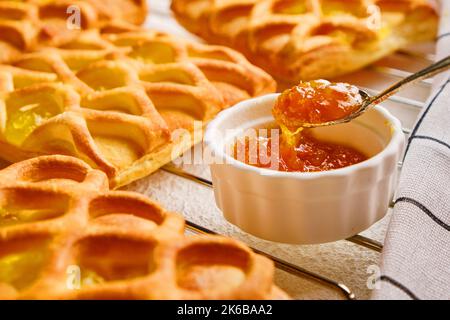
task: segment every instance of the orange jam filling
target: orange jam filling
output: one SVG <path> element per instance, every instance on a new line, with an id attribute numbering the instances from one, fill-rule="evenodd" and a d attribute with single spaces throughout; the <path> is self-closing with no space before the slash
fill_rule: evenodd
<path id="1" fill-rule="evenodd" d="M 357 87 L 343 83 L 331 83 L 325 80 L 317 80 L 309 82 L 302 82 L 296 86 L 283 92 L 277 100 L 273 109 L 273 115 L 278 123 L 292 130 L 301 127 L 305 124 L 318 124 L 345 118 L 359 109 L 363 99 Z"/>
<path id="2" fill-rule="evenodd" d="M 302 125 L 306 123 L 314 124 L 323 123 L 344 118 L 358 109 L 362 101 L 358 88 L 349 84 L 339 83 L 332 84 L 324 79 L 310 82 L 302 82 L 297 86 L 282 93 L 276 102 L 272 111 L 275 118 L 281 129 L 281 135 L 252 138 L 248 137 L 238 140 L 234 146 L 234 158 L 252 166 L 287 172 L 314 172 L 334 170 L 356 164 L 367 160 L 367 156 L 351 147 L 333 143 L 321 141 L 315 138 L 311 129 L 303 129 Z"/>
<path id="3" fill-rule="evenodd" d="M 310 130 L 306 130 L 298 137 L 294 147 L 284 140 L 282 135 L 280 139 L 272 139 L 272 137 L 247 138 L 239 141 L 234 145 L 234 158 L 253 166 L 287 172 L 313 172 L 328 171 L 346 167 L 367 160 L 367 157 L 362 153 L 350 147 L 332 143 L 320 141 L 313 136 Z"/>

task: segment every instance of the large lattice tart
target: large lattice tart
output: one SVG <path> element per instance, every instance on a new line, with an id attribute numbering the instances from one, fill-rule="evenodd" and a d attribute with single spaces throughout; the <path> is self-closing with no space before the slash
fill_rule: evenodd
<path id="1" fill-rule="evenodd" d="M 246 0 L 242 1 L 232 0 L 174 0 L 171 6 L 181 24 L 194 33 L 213 43 L 228 45 L 244 53 L 250 61 L 263 68 L 283 82 L 295 84 L 302 80 L 333 77 L 356 70 L 412 42 L 435 39 L 437 25 L 437 13 L 426 0 Z"/>
<path id="2" fill-rule="evenodd" d="M 83 30 L 97 28 L 106 22 L 118 20 L 136 24 L 140 24 L 144 22 L 147 13 L 145 0 L 46 0 L 30 0 L 16 1 L 0 0 L 0 62 L 9 60 L 21 52 L 31 50 L 36 46 L 43 43 L 51 44 L 59 39 L 69 35 L 79 29 Z"/>
<path id="3" fill-rule="evenodd" d="M 275 91 L 274 80 L 261 70 L 253 66 L 242 56 L 231 49 L 192 43 L 168 35 L 117 24 L 104 26 L 100 31 L 85 31 L 70 38 L 66 38 L 51 48 L 42 48 L 33 53 L 21 55 L 9 64 L 0 65 L 0 157 L 12 163 L 44 154 L 61 154 L 75 156 L 104 171 L 109 176 L 112 187 L 118 187 L 149 174 L 176 157 L 202 139 L 202 127 L 222 109 L 244 99 Z"/>
<path id="4" fill-rule="evenodd" d="M 267 259 L 254 253 L 244 245 L 234 240 L 213 236 L 193 237 L 183 236 L 184 220 L 178 215 L 167 211 L 145 197 L 136 193 L 120 191 L 109 191 L 107 178 L 103 172 L 95 170 L 76 158 L 63 156 L 43 156 L 15 164 L 0 172 L 0 299 L 265 299 L 286 298 L 285 294 L 273 285 L 273 263 Z"/>

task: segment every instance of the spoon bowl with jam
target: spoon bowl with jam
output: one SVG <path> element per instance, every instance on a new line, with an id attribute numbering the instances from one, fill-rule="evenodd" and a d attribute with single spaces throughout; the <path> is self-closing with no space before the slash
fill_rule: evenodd
<path id="1" fill-rule="evenodd" d="M 346 119 L 353 114 L 358 111 L 366 98 L 356 86 L 344 83 L 331 83 L 326 80 L 317 80 L 308 82 L 302 82 L 296 86 L 283 92 L 276 102 L 273 108 L 273 115 L 277 122 L 293 133 L 299 128 L 306 128 L 319 126 L 342 119 Z"/>
<path id="2" fill-rule="evenodd" d="M 302 82 L 297 86 L 284 92 L 274 107 L 273 114 L 275 118 L 282 128 L 287 129 L 293 133 L 302 128 L 309 128 L 334 125 L 348 122 L 360 116 L 370 108 L 375 105 L 379 104 L 408 85 L 422 79 L 427 78 L 450 69 L 450 56 L 449 56 L 399 81 L 377 95 L 371 96 L 364 91 L 359 89 L 355 86 L 343 83 L 331 83 L 325 80 L 319 80 L 308 82 Z"/>

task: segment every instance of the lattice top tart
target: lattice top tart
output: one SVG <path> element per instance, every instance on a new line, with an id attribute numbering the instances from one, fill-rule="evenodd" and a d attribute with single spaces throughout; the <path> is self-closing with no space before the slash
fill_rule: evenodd
<path id="1" fill-rule="evenodd" d="M 103 172 L 94 170 L 77 158 L 62 156 L 44 156 L 18 163 L 0 171 L 0 299 L 282 299 L 288 296 L 273 285 L 274 266 L 271 261 L 254 253 L 244 245 L 234 240 L 216 236 L 187 237 L 183 235 L 184 221 L 182 217 L 163 209 L 160 205 L 137 193 L 109 190 L 107 177 Z"/>
<path id="2" fill-rule="evenodd" d="M 399 49 L 412 42 L 435 39 L 438 17 L 434 8 L 425 0 L 243 0 L 173 0 L 172 5 L 173 11 L 181 24 L 194 33 L 213 43 L 228 45 L 244 53 L 252 62 L 266 70 L 282 82 L 295 85 L 301 80 L 333 77 L 359 69 Z"/>
<path id="3" fill-rule="evenodd" d="M 120 24 L 106 24 L 101 29 L 81 32 L 70 38 L 66 37 L 51 47 L 43 47 L 32 53 L 21 55 L 8 64 L 0 65 L 0 157 L 11 162 L 15 162 L 45 154 L 62 154 L 78 157 L 107 174 L 113 187 L 119 187 L 151 173 L 201 140 L 203 126 L 221 110 L 241 100 L 275 91 L 275 83 L 269 75 L 252 65 L 240 54 L 228 48 L 191 43 L 169 35 Z"/>
<path id="4" fill-rule="evenodd" d="M 45 0 L 30 0 L 16 1 L 0 0 L 0 62 L 9 60 L 21 52 L 29 50 L 42 43 L 52 44 L 54 41 L 76 32 L 78 27 L 82 30 L 97 28 L 103 23 L 113 21 L 124 21 L 135 24 L 142 24 L 147 16 L 146 0 L 55 0 L 51 1 Z"/>

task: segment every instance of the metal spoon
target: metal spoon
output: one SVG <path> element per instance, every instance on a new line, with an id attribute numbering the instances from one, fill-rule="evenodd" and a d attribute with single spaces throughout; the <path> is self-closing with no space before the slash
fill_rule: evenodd
<path id="1" fill-rule="evenodd" d="M 450 68 L 450 56 L 447 57 L 413 74 L 394 84 L 374 97 L 364 91 L 358 90 L 363 99 L 359 109 L 344 118 L 322 123 L 306 123 L 302 124 L 302 127 L 309 128 L 327 126 L 346 123 L 360 116 L 372 106 L 376 105 L 384 101 L 404 87 L 419 80 L 424 79 L 445 71 Z"/>

